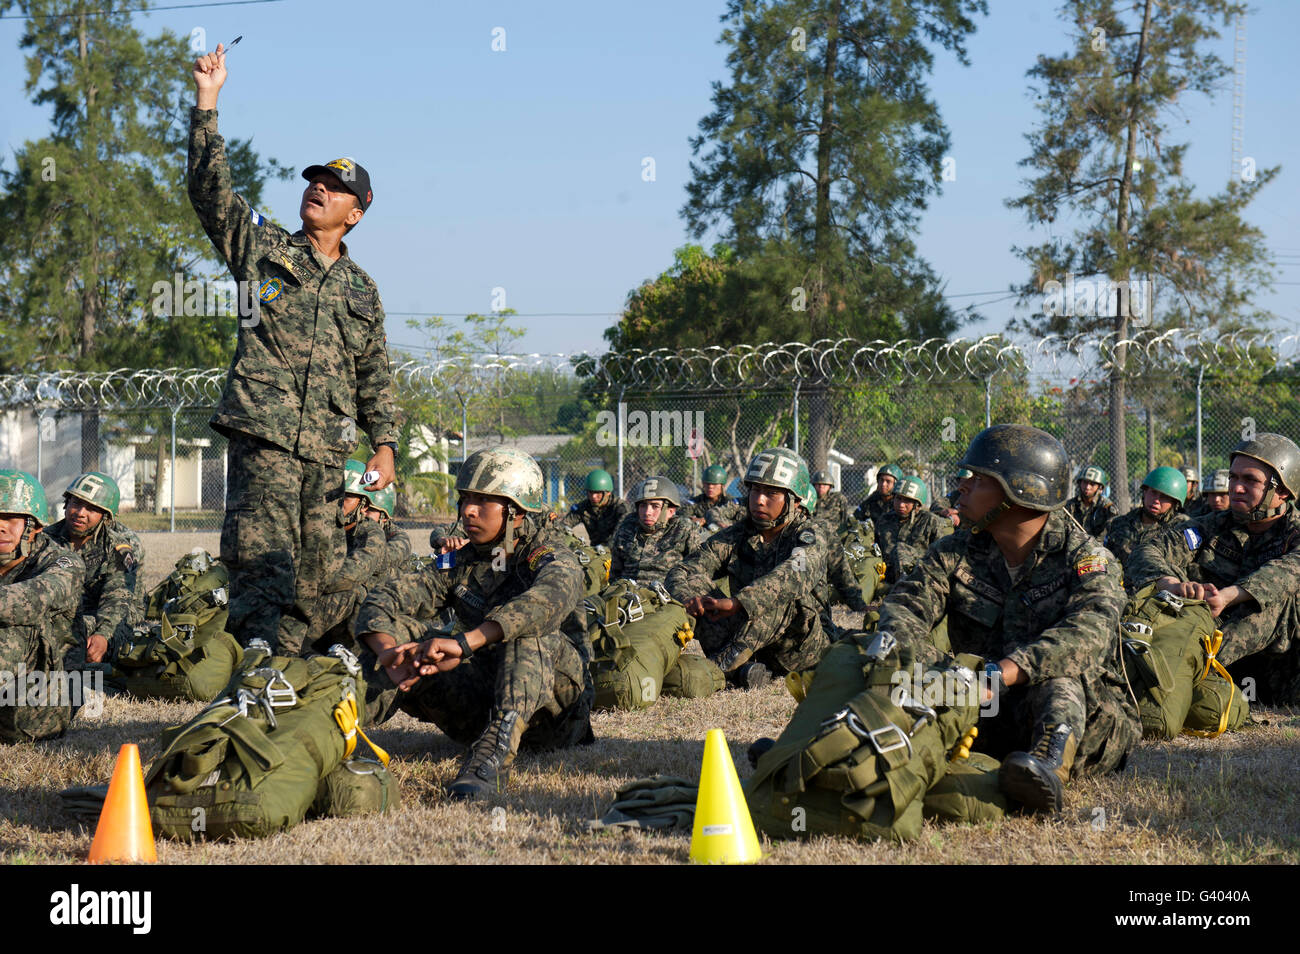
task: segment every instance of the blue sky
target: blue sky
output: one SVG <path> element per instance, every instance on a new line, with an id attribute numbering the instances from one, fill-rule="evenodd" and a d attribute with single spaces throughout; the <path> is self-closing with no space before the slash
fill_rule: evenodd
<path id="1" fill-rule="evenodd" d="M 528 333 L 517 350 L 549 352 L 603 349 L 602 335 L 634 286 L 664 270 L 687 235 L 680 216 L 691 159 L 688 140 L 710 107 L 710 82 L 725 79 L 725 50 L 717 42 L 722 2 L 594 3 L 434 3 L 283 0 L 261 4 L 153 12 L 139 20 L 147 30 L 205 31 L 209 47 L 242 33 L 221 98 L 220 127 L 227 135 L 254 136 L 258 150 L 297 167 L 351 154 L 371 171 L 376 202 L 348 242 L 354 258 L 377 279 L 388 313 L 390 342 L 408 347 L 423 344 L 405 317 L 489 311 L 498 286 Z M 1025 275 L 1010 247 L 1040 240 L 1002 201 L 1021 192 L 1023 136 L 1037 120 L 1024 75 L 1038 54 L 1065 51 L 1066 29 L 1047 0 L 995 0 L 969 45 L 970 68 L 939 54 L 931 86 L 951 131 L 957 178 L 932 200 L 918 237 L 919 247 L 946 282 L 947 291 L 959 305 L 984 301 L 987 320 L 964 333 L 998 332 L 1012 313 L 1005 289 Z M 1262 167 L 1281 163 L 1284 172 L 1249 212 L 1284 261 L 1300 262 L 1300 215 L 1295 206 L 1297 163 L 1295 36 L 1300 35 L 1300 5 L 1289 0 L 1260 2 L 1248 21 L 1245 150 Z M 1214 102 L 1192 98 L 1171 140 L 1192 142 L 1187 170 L 1203 192 L 1217 191 L 1228 176 L 1232 99 L 1228 88 Z M 45 134 L 49 117 L 24 97 L 19 20 L 0 20 L 0 142 L 7 160 L 22 141 Z M 271 184 L 264 205 L 283 222 L 295 219 L 301 182 Z M 1293 330 L 1300 322 L 1295 285 L 1281 285 L 1263 301 Z M 1300 266 L 1283 266 L 1278 280 L 1300 283 Z M 654 158 L 654 182 L 642 179 L 644 158 Z M 504 30 L 504 51 L 492 50 L 496 28 Z M 1231 31 L 1216 48 L 1231 60 Z"/>

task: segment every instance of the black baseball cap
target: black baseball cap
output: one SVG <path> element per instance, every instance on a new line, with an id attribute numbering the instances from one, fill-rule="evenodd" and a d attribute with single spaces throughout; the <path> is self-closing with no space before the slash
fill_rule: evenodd
<path id="1" fill-rule="evenodd" d="M 348 157 L 342 157 L 321 165 L 312 165 L 302 171 L 302 177 L 310 182 L 319 172 L 329 172 L 335 175 L 361 202 L 362 210 L 367 211 L 372 202 L 372 193 L 369 173 L 360 164 Z"/>

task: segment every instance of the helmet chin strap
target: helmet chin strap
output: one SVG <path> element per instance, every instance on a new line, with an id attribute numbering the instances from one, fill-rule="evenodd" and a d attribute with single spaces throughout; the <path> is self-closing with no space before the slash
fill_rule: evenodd
<path id="1" fill-rule="evenodd" d="M 1243 513 L 1236 510 L 1231 511 L 1234 521 L 1240 524 L 1255 522 L 1260 522 L 1285 513 L 1288 501 L 1283 499 L 1276 508 L 1270 506 L 1276 499 L 1276 489 L 1278 482 L 1275 477 L 1270 479 L 1265 493 L 1259 505 L 1247 512 Z"/>
<path id="2" fill-rule="evenodd" d="M 14 550 L 6 554 L 0 554 L 0 566 L 6 566 L 18 560 L 25 558 L 30 552 L 30 545 L 34 535 L 33 531 L 34 519 L 28 515 L 25 519 L 24 529 L 19 541 Z"/>
<path id="3" fill-rule="evenodd" d="M 503 539 L 502 545 L 506 555 L 513 555 L 515 548 L 514 519 L 518 512 L 513 502 L 506 505 L 505 513 Z"/>
<path id="4" fill-rule="evenodd" d="M 986 513 L 981 519 L 970 525 L 969 528 L 972 534 L 976 534 L 984 530 L 1003 514 L 1011 509 L 1012 504 L 1005 499 L 1001 503 Z"/>
<path id="5" fill-rule="evenodd" d="M 773 520 L 758 520 L 750 511 L 749 516 L 750 521 L 763 530 L 770 530 L 784 525 L 789 519 L 791 514 L 790 509 L 790 501 L 793 494 L 789 491 L 785 491 L 785 501 L 782 512 Z"/>

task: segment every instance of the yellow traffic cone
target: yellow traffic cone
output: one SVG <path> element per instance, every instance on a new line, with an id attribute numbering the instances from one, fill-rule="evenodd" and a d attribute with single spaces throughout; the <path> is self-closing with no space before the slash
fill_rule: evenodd
<path id="1" fill-rule="evenodd" d="M 120 750 L 88 858 L 91 863 L 110 862 L 153 862 L 157 860 L 138 747 L 134 744 L 124 744 Z"/>
<path id="2" fill-rule="evenodd" d="M 691 861 L 701 863 L 742 864 L 757 861 L 762 855 L 746 801 L 722 729 L 707 731 L 690 853 Z"/>

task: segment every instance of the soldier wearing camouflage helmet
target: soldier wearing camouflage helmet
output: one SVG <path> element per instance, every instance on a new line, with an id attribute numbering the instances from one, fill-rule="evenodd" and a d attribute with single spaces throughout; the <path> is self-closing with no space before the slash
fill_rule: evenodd
<path id="1" fill-rule="evenodd" d="M 831 539 L 825 527 L 811 519 L 817 503 L 805 461 L 793 451 L 778 446 L 754 456 L 744 476 L 748 507 L 746 519 L 714 534 L 694 553 L 668 573 L 666 588 L 697 619 L 696 636 L 708 656 L 722 669 L 731 685 L 756 689 L 776 674 L 812 669 L 838 631 L 831 620 L 828 586 L 848 595 L 852 609 L 866 612 L 858 584 L 841 560 L 836 564 L 846 577 L 832 580 Z"/>
<path id="2" fill-rule="evenodd" d="M 57 737 L 66 732 L 80 698 L 67 698 L 69 688 L 80 688 L 63 673 L 66 655 L 79 644 L 72 624 L 82 598 L 85 568 L 81 557 L 40 532 L 51 522 L 45 493 L 39 482 L 27 472 L 3 469 L 0 473 L 0 671 L 13 675 L 12 689 L 23 697 L 0 704 L 0 741 L 11 743 Z M 38 683 L 42 687 L 40 697 L 25 697 Z"/>
<path id="3" fill-rule="evenodd" d="M 727 481 L 727 474 L 725 468 L 718 464 L 712 464 L 705 469 L 702 478 L 702 491 L 682 513 L 710 534 L 744 518 L 746 507 L 725 495 L 724 488 Z"/>
<path id="4" fill-rule="evenodd" d="M 1180 471 L 1186 481 L 1188 490 L 1186 498 L 1184 502 L 1184 512 L 1188 512 L 1199 498 L 1199 476 L 1195 468 L 1188 466 L 1184 466 Z"/>
<path id="5" fill-rule="evenodd" d="M 817 495 L 816 519 L 821 522 L 838 538 L 851 528 L 852 510 L 847 498 L 840 492 L 833 489 L 833 482 L 829 471 L 819 470 L 812 475 L 811 480 Z"/>
<path id="6" fill-rule="evenodd" d="M 78 645 L 68 659 L 68 668 L 76 668 L 83 662 L 99 663 L 103 661 L 112 640 L 129 639 L 133 626 L 144 619 L 143 548 L 136 534 L 116 519 L 120 505 L 120 489 L 107 473 L 92 471 L 81 474 L 70 483 L 64 494 L 65 517 L 44 530 L 50 538 L 78 553 L 85 564 L 84 590 L 75 622 Z"/>
<path id="7" fill-rule="evenodd" d="M 1097 542 L 1063 512 L 1069 485 L 1069 463 L 1064 447 L 1048 433 L 1025 425 L 995 425 L 974 437 L 961 463 L 974 474 L 962 482 L 959 500 L 963 528 L 937 541 L 883 601 L 878 629 L 913 647 L 922 663 L 941 656 L 929 634 L 944 617 L 953 652 L 983 657 L 990 690 L 999 693 L 997 709 L 981 719 L 976 747 L 1003 761 L 998 782 L 1007 797 L 1033 811 L 1060 812 L 1066 783 L 1072 775 L 1118 769 L 1141 734 L 1136 711 L 1116 664 L 1120 615 L 1124 604 L 1119 568 Z"/>
<path id="8" fill-rule="evenodd" d="M 1228 511 L 1230 504 L 1230 471 L 1226 469 L 1221 469 L 1214 472 L 1197 501 L 1198 506 L 1188 511 L 1189 518 L 1196 518 L 1210 513 Z"/>
<path id="9" fill-rule="evenodd" d="M 579 523 L 585 528 L 591 546 L 606 544 L 621 520 L 632 511 L 627 501 L 615 495 L 613 480 L 610 474 L 601 468 L 589 472 L 585 481 L 586 499 L 575 504 L 558 520 L 563 527 L 576 527 Z"/>
<path id="10" fill-rule="evenodd" d="M 699 530 L 695 523 L 680 514 L 670 514 L 671 508 L 680 506 L 680 496 L 676 486 L 668 477 L 652 475 L 639 482 L 633 489 L 631 501 L 636 510 L 622 519 L 611 540 L 611 561 L 610 580 L 628 579 L 643 583 L 662 582 L 669 570 L 697 548 L 700 542 Z"/>
<path id="11" fill-rule="evenodd" d="M 1154 469 L 1147 474 L 1142 483 L 1142 504 L 1128 512 L 1111 520 L 1107 527 L 1103 543 L 1116 557 L 1126 570 L 1133 551 L 1148 539 L 1152 538 L 1166 527 L 1179 528 L 1188 521 L 1182 513 L 1182 502 L 1187 494 L 1185 477 L 1173 467 L 1163 466 Z M 1131 575 L 1126 575 L 1126 586 L 1133 592 Z"/>
<path id="12" fill-rule="evenodd" d="M 1138 587 L 1154 582 L 1162 589 L 1183 597 L 1206 600 L 1224 639 L 1216 658 L 1230 668 L 1235 679 L 1254 678 L 1259 700 L 1270 704 L 1300 705 L 1300 516 L 1294 504 L 1300 487 L 1300 448 L 1290 439 L 1277 433 L 1261 433 L 1238 444 L 1229 455 L 1230 510 L 1207 513 L 1178 528 L 1166 529 L 1137 548 L 1126 572 Z"/>
<path id="13" fill-rule="evenodd" d="M 1097 539 L 1102 539 L 1110 522 L 1118 513 L 1113 501 L 1104 496 L 1104 489 L 1109 481 L 1106 471 L 1097 465 L 1090 465 L 1081 470 L 1075 482 L 1077 494 L 1066 503 L 1066 512 L 1081 524 L 1087 532 Z"/>
<path id="14" fill-rule="evenodd" d="M 353 628 L 366 650 L 368 711 L 381 722 L 400 709 L 421 720 L 434 722 L 449 736 L 471 748 L 447 794 L 454 799 L 478 799 L 501 791 L 519 748 L 559 748 L 592 741 L 589 715 L 593 697 L 581 564 L 542 518 L 542 473 L 533 458 L 515 448 L 500 447 L 472 454 L 457 476 L 458 515 L 470 542 L 448 555 L 447 568 L 403 568 L 368 594 Z M 450 636 L 432 630 L 446 609 L 453 610 L 457 627 Z"/>
<path id="15" fill-rule="evenodd" d="M 864 521 L 868 519 L 878 523 L 880 517 L 892 510 L 892 498 L 897 481 L 904 476 L 902 470 L 897 465 L 890 464 L 880 468 L 876 475 L 876 487 L 858 507 L 853 515 L 859 520 Z"/>
<path id="16" fill-rule="evenodd" d="M 927 485 L 918 476 L 908 475 L 899 480 L 893 492 L 892 510 L 882 516 L 877 526 L 877 541 L 886 564 L 886 582 L 892 585 L 908 573 L 935 541 L 954 532 L 950 521 L 928 510 L 929 496 Z"/>

